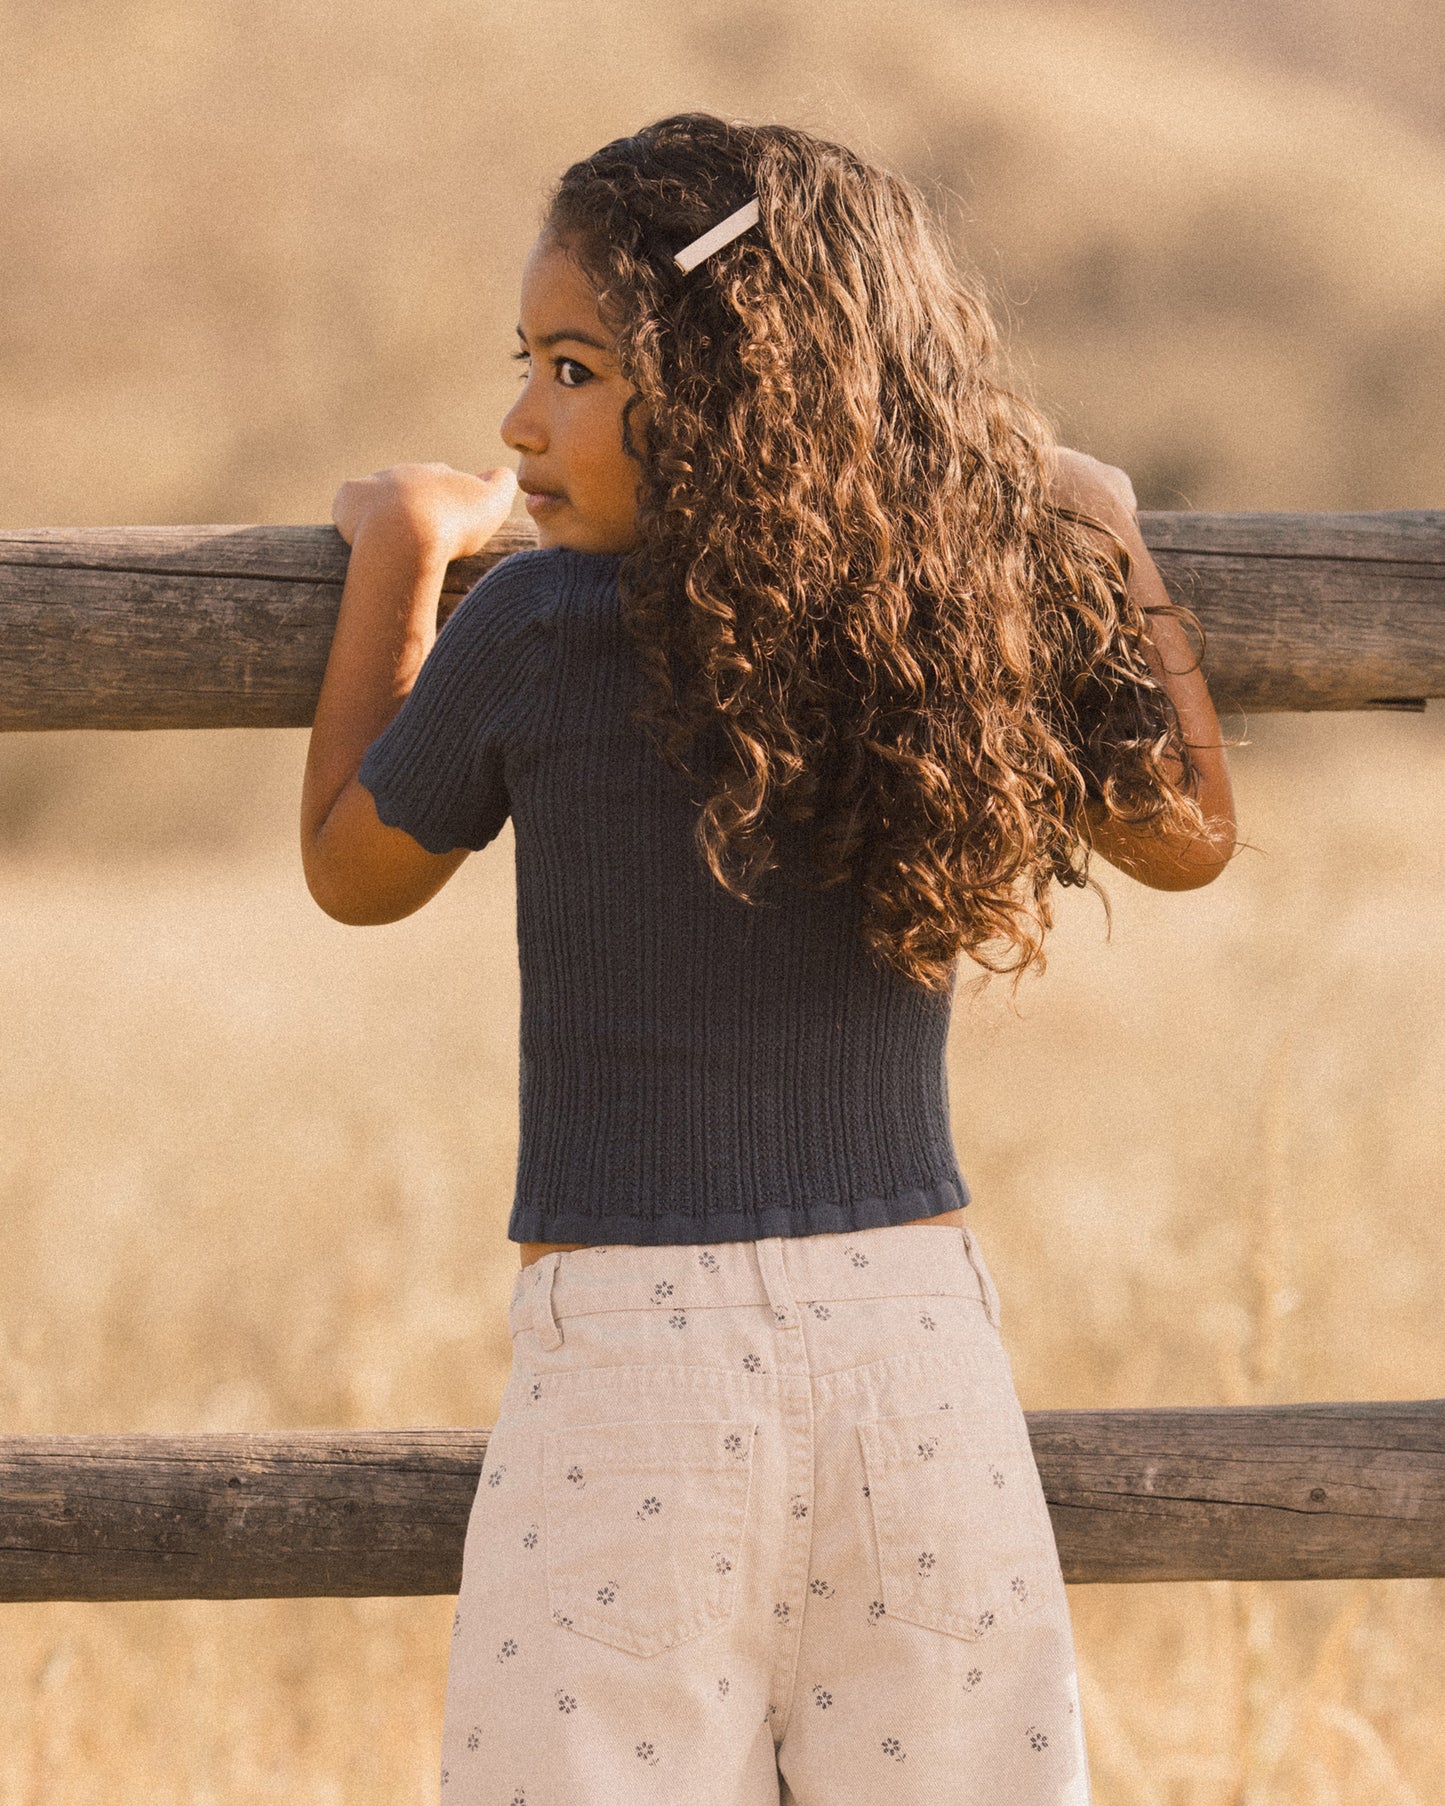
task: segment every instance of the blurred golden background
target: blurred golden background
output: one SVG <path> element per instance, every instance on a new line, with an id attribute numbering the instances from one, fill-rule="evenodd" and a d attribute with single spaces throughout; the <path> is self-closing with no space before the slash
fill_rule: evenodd
<path id="1" fill-rule="evenodd" d="M 689 107 L 791 122 L 844 141 L 920 182 L 991 289 L 1021 378 L 1071 442 L 1127 468 L 1146 507 L 1333 510 L 1445 506 L 1445 21 L 1413 0 L 1163 0 L 1156 5 L 670 4 L 639 0 L 321 5 L 320 0 L 5 0 L 0 9 L 0 526 L 325 521 L 340 481 L 409 458 L 480 468 L 503 459 L 518 276 L 548 183 L 569 161 L 659 115 Z M 304 732 L 0 736 L 0 1429 L 35 1432 L 489 1424 L 510 1359 L 504 1312 L 517 1254 L 504 1237 L 516 1156 L 517 1000 L 510 829 L 414 919 L 380 930 L 342 928 L 309 902 L 295 846 Z M 1445 707 L 1421 714 L 1253 718 L 1233 759 L 1246 852 L 1204 892 L 1165 896 L 1100 869 L 1115 912 L 1110 939 L 1096 898 L 1063 897 L 1050 971 L 1019 996 L 960 997 L 950 1055 L 955 1136 L 1025 1406 L 1196 1404 L 1441 1395 L 1445 917 Z M 0 1607 L 0 1806 L 374 1806 L 433 1801 L 450 1604 L 446 1600 Z M 1426 1806 L 1445 1794 L 1445 1582 L 1080 1587 L 1072 1593 L 1098 1806 Z"/>

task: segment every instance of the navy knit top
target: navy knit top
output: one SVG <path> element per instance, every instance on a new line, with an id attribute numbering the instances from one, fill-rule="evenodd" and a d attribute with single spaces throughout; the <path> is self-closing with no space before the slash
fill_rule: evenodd
<path id="1" fill-rule="evenodd" d="M 953 996 L 928 993 L 877 962 L 860 938 L 861 899 L 852 884 L 820 891 L 787 881 L 792 829 L 779 840 L 783 869 L 766 875 L 751 906 L 728 896 L 704 865 L 692 835 L 701 796 L 667 765 L 646 730 L 628 718 L 647 690 L 619 616 L 618 556 L 555 548 L 521 551 L 496 564 L 452 612 L 398 714 L 367 750 L 358 772 L 382 819 L 433 853 L 486 846 L 510 817 L 514 823 L 521 1000 L 519 1165 L 507 1236 L 513 1241 L 684 1244 L 838 1232 L 900 1223 L 969 1203 L 952 1144 L 944 1060 Z"/>

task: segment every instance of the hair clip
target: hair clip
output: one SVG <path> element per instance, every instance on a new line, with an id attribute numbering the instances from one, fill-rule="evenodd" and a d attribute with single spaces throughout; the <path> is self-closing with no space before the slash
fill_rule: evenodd
<path id="1" fill-rule="evenodd" d="M 689 271 L 712 253 L 758 222 L 759 216 L 758 200 L 753 199 L 718 223 L 675 254 L 674 261 L 682 271 Z"/>

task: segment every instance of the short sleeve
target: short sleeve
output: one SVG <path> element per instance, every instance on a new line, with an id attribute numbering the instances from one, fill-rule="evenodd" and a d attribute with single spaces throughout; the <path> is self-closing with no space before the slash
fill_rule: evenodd
<path id="1" fill-rule="evenodd" d="M 442 854 L 460 848 L 480 850 L 497 836 L 511 811 L 505 776 L 506 742 L 523 691 L 517 586 L 501 579 L 500 564 L 464 597 L 446 621 L 399 712 L 365 752 L 356 776 L 374 799 L 379 820 L 408 834 L 429 853 Z"/>

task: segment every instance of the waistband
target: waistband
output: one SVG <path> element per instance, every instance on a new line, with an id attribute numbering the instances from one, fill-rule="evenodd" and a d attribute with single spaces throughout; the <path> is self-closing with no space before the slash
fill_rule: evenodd
<path id="1" fill-rule="evenodd" d="M 625 1310 L 767 1305 L 785 1313 L 800 1304 L 893 1296 L 976 1297 L 994 1328 L 999 1328 L 999 1297 L 972 1231 L 963 1226 L 900 1224 L 835 1234 L 689 1245 L 606 1245 L 548 1253 L 517 1272 L 509 1306 L 510 1334 L 534 1328 L 547 1348 L 561 1345 L 558 1324 L 569 1317 Z"/>

